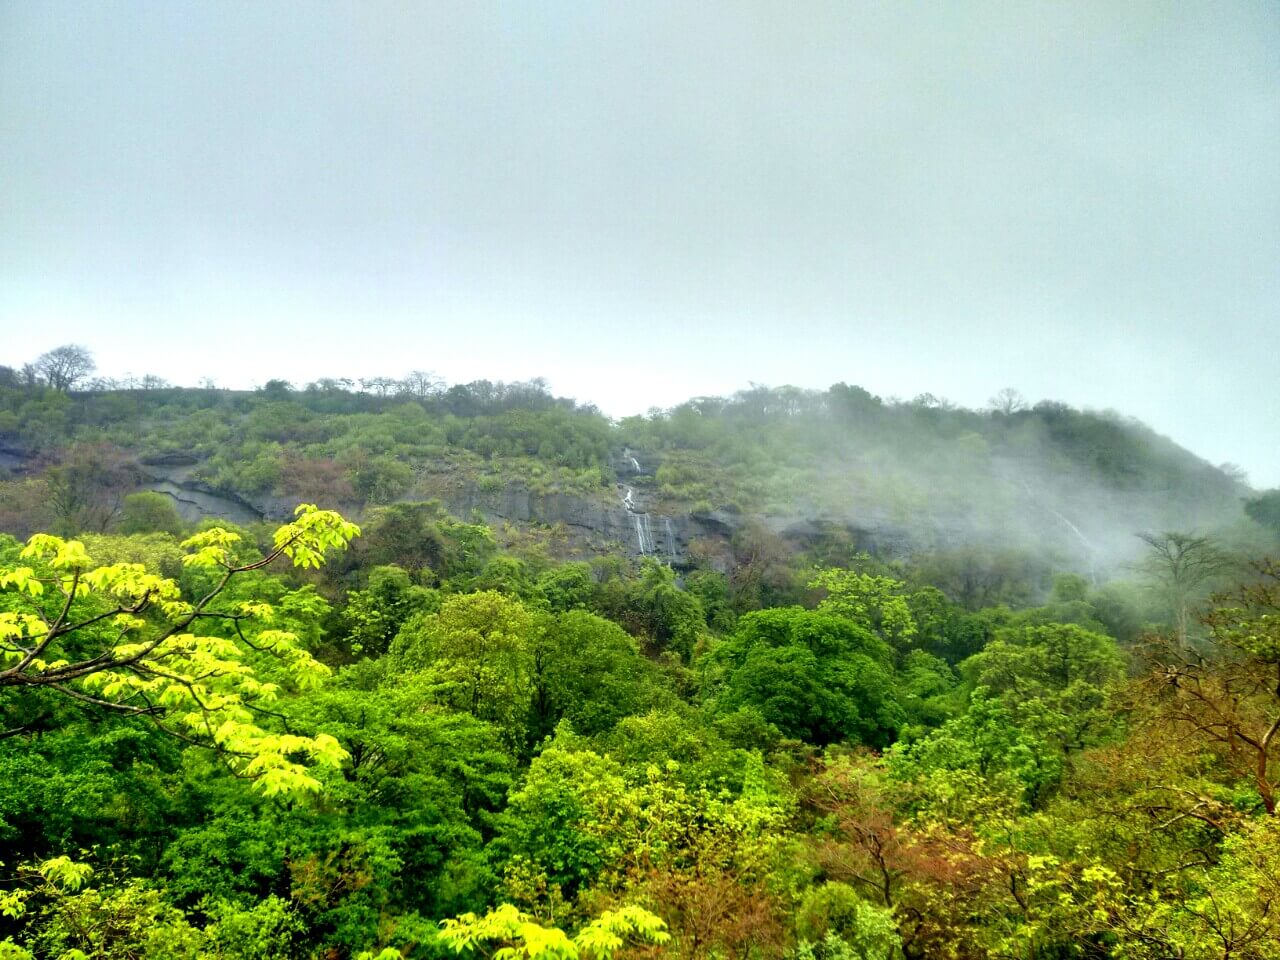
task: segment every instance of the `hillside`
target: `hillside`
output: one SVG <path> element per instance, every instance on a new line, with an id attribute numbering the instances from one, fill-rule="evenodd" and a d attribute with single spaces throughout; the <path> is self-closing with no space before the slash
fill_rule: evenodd
<path id="1" fill-rule="evenodd" d="M 169 387 L 72 393 L 0 388 L 0 466 L 10 478 L 2 502 L 4 528 L 20 531 L 57 525 L 68 511 L 106 510 L 126 492 L 150 488 L 171 497 L 188 520 L 217 515 L 240 522 L 282 519 L 301 500 L 362 514 L 373 505 L 437 499 L 454 515 L 545 534 L 554 556 L 584 557 L 610 551 L 657 556 L 687 568 L 691 551 L 721 567 L 733 563 L 729 542 L 744 529 L 763 529 L 801 550 L 837 542 L 887 558 L 972 547 L 1022 551 L 1052 566 L 1101 577 L 1134 557 L 1139 531 L 1170 529 L 1222 530 L 1242 521 L 1241 497 L 1248 492 L 1238 481 L 1131 419 L 1049 403 L 980 412 L 955 408 L 926 395 L 909 402 L 886 401 L 840 383 L 823 392 L 757 388 L 726 398 L 698 398 L 666 411 L 613 423 L 593 408 L 549 395 L 542 382 L 413 387 L 410 382 L 384 381 L 379 392 L 353 392 L 330 380 L 297 391 L 278 381 L 255 393 Z M 37 496 L 34 488 L 57 465 L 87 488 L 60 500 Z"/>

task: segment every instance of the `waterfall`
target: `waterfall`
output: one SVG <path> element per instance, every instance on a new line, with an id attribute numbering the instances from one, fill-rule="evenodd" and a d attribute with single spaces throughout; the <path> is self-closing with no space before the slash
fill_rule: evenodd
<path id="1" fill-rule="evenodd" d="M 634 500 L 634 492 L 632 487 L 625 487 L 625 493 L 621 501 L 623 507 L 632 516 L 638 544 L 639 551 L 642 556 L 648 555 L 652 550 L 652 538 L 648 531 L 648 513 L 643 514 L 643 521 L 641 513 L 637 512 Z"/>
<path id="2" fill-rule="evenodd" d="M 634 490 L 630 487 L 624 487 L 625 492 L 621 500 L 622 506 L 632 516 L 639 552 L 643 557 L 654 553 L 654 540 L 652 532 L 650 515 L 647 511 L 638 509 L 634 499 Z M 671 529 L 669 519 L 667 525 L 668 539 L 671 539 Z"/>
<path id="3" fill-rule="evenodd" d="M 666 539 L 667 552 L 672 561 L 677 560 L 677 544 L 671 520 L 669 517 L 664 517 L 663 520 Z"/>
<path id="4" fill-rule="evenodd" d="M 1050 512 L 1067 526 L 1085 548 L 1088 560 L 1090 581 L 1093 586 L 1097 586 L 1098 580 L 1095 566 L 1096 548 L 1072 521 L 1052 507 L 1046 507 Z"/>
<path id="5" fill-rule="evenodd" d="M 1019 482 L 1031 500 L 1051 514 L 1065 525 L 1079 541 L 1084 548 L 1089 568 L 1089 578 L 1092 585 L 1096 587 L 1098 582 L 1096 566 L 1097 549 L 1076 525 L 1068 518 L 1051 506 L 1037 498 L 1025 478 L 1019 477 Z"/>
<path id="6" fill-rule="evenodd" d="M 634 456 L 627 456 L 633 468 L 638 474 L 641 469 L 639 464 L 637 460 Z"/>

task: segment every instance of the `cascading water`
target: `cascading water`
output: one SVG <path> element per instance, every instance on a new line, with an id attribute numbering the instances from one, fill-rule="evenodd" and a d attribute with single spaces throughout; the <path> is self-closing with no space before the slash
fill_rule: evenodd
<path id="1" fill-rule="evenodd" d="M 625 487 L 625 493 L 621 501 L 622 505 L 627 512 L 632 515 L 639 551 L 642 556 L 648 555 L 652 549 L 652 538 L 648 533 L 648 514 L 644 513 L 642 518 L 642 514 L 637 512 L 634 500 L 634 490 L 630 487 Z"/>
<path id="2" fill-rule="evenodd" d="M 629 456 L 628 458 L 634 470 L 639 473 L 641 469 L 639 464 L 637 460 L 634 456 Z"/>
<path id="3" fill-rule="evenodd" d="M 1082 545 L 1089 570 L 1089 580 L 1095 587 L 1098 583 L 1097 567 L 1096 560 L 1098 552 L 1096 547 L 1072 521 L 1050 505 L 1039 500 L 1025 478 L 1019 477 L 1019 482 L 1031 501 L 1044 509 L 1064 524 Z"/>
<path id="4" fill-rule="evenodd" d="M 652 524 L 649 512 L 637 508 L 632 487 L 623 486 L 624 493 L 621 499 L 622 506 L 631 515 L 639 551 L 643 557 L 655 553 L 655 542 L 652 531 Z M 676 558 L 674 532 L 669 518 L 664 518 L 667 552 L 672 559 Z M 627 456 L 639 471 L 639 467 L 634 457 Z"/>
<path id="5" fill-rule="evenodd" d="M 642 556 L 648 555 L 649 551 L 645 533 L 644 526 L 641 520 L 641 516 L 637 514 L 633 514 L 633 518 L 640 552 Z"/>

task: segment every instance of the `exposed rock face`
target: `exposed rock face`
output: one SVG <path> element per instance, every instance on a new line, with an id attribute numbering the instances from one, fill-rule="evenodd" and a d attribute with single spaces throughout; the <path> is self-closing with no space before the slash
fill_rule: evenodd
<path id="1" fill-rule="evenodd" d="M 165 480 L 151 480 L 144 483 L 141 489 L 162 493 L 172 498 L 180 516 L 187 522 L 194 523 L 210 517 L 228 521 L 241 526 L 262 520 L 263 516 L 240 501 Z"/>
<path id="2" fill-rule="evenodd" d="M 680 569 L 690 566 L 690 543 L 698 540 L 725 545 L 745 526 L 756 523 L 799 549 L 837 529 L 848 535 L 859 549 L 882 555 L 898 555 L 910 549 L 906 532 L 882 521 L 859 526 L 838 518 L 791 515 L 750 516 L 724 510 L 694 513 L 662 512 L 653 506 L 645 480 L 657 468 L 659 457 L 625 449 L 612 463 L 619 481 L 612 495 L 593 497 L 567 493 L 534 493 L 518 480 L 493 493 L 468 483 L 443 499 L 446 510 L 460 518 L 480 517 L 489 524 L 564 526 L 574 555 L 584 557 L 618 551 L 634 557 L 652 556 Z M 184 519 L 194 522 L 211 516 L 243 525 L 261 520 L 282 521 L 292 516 L 294 501 L 283 497 L 225 493 L 193 479 L 197 462 L 189 458 L 171 457 L 141 465 L 148 479 L 143 488 L 171 496 Z"/>
<path id="3" fill-rule="evenodd" d="M 627 488 L 620 484 L 617 499 L 610 503 L 572 494 L 534 494 L 520 484 L 510 484 L 498 493 L 485 493 L 470 487 L 445 500 L 445 507 L 454 515 L 465 518 L 478 514 L 488 522 L 503 521 L 520 524 L 563 525 L 584 554 L 619 549 L 636 556 L 652 555 L 679 566 L 687 562 L 689 540 L 708 535 L 708 531 L 692 516 L 663 516 L 648 511 L 634 487 L 630 507 L 624 503 Z"/>
<path id="4" fill-rule="evenodd" d="M 849 535 L 856 548 L 880 555 L 900 555 L 909 551 L 911 543 L 904 530 L 884 524 L 858 525 L 843 519 L 774 515 L 745 515 L 722 510 L 700 513 L 661 513 L 649 509 L 643 491 L 620 482 L 614 502 L 602 501 L 571 494 L 535 494 L 515 483 L 496 493 L 484 493 L 471 487 L 447 499 L 445 505 L 451 514 L 464 518 L 479 515 L 489 522 L 548 525 L 563 524 L 582 555 L 621 550 L 634 557 L 653 556 L 681 569 L 690 565 L 689 547 L 692 540 L 726 541 L 750 523 L 756 523 L 799 548 L 837 529 Z"/>
<path id="5" fill-rule="evenodd" d="M 663 512 L 655 508 L 648 493 L 648 479 L 657 468 L 659 457 L 625 449 L 612 463 L 619 481 L 612 495 L 592 497 L 568 493 L 534 493 L 518 480 L 493 493 L 468 483 L 443 499 L 448 512 L 465 520 L 476 516 L 491 524 L 564 526 L 574 555 L 583 557 L 619 551 L 636 558 L 651 556 L 679 568 L 690 567 L 690 544 L 696 540 L 727 545 L 737 532 L 754 523 L 799 549 L 837 530 L 849 537 L 857 549 L 880 555 L 902 555 L 913 546 L 905 530 L 883 520 L 871 519 L 859 524 L 844 518 L 802 515 L 747 515 L 722 509 L 695 513 Z M 145 481 L 138 487 L 171 496 L 181 516 L 190 523 L 211 517 L 239 524 L 290 519 L 296 504 L 289 497 L 227 493 L 194 479 L 198 461 L 191 457 L 170 456 L 138 465 Z"/>
<path id="6" fill-rule="evenodd" d="M 676 511 L 651 496 L 664 456 L 659 452 L 622 448 L 609 460 L 618 482 L 613 489 L 587 494 L 534 492 L 518 479 L 498 490 L 484 489 L 441 465 L 439 492 L 413 498 L 438 497 L 452 514 L 466 520 L 476 516 L 491 524 L 562 526 L 568 532 L 568 554 L 583 558 L 610 552 L 654 557 L 678 567 L 689 567 L 692 542 L 706 543 L 700 555 L 715 565 L 728 565 L 732 560 L 731 540 L 747 529 L 763 529 L 800 551 L 823 540 L 885 558 L 968 545 L 1032 548 L 1095 578 L 1109 557 L 1112 564 L 1131 558 L 1137 548 L 1131 531 L 1166 527 L 1167 504 L 1143 491 L 1102 490 L 1083 476 L 1035 474 L 1019 462 L 998 462 L 995 477 L 1002 499 L 953 497 L 938 510 L 916 509 L 904 516 L 875 501 L 852 504 L 844 510 L 798 501 L 779 514 L 743 514 L 726 508 L 693 513 Z M 297 497 L 218 490 L 195 478 L 200 463 L 194 456 L 178 454 L 152 458 L 136 464 L 134 490 L 153 490 L 172 498 L 181 516 L 190 523 L 212 518 L 240 524 L 287 521 L 293 515 Z M 45 464 L 13 437 L 0 437 L 0 476 L 37 473 Z M 347 514 L 359 518 L 361 504 L 337 504 Z M 1191 503 L 1185 520 L 1190 526 L 1199 522 Z"/>
<path id="7" fill-rule="evenodd" d="M 275 518 L 246 498 L 218 491 L 192 478 L 199 462 L 192 457 L 169 456 L 141 463 L 139 468 L 145 479 L 139 488 L 164 494 L 172 498 L 179 513 L 185 521 L 194 523 L 211 517 L 242 525 Z"/>
<path id="8" fill-rule="evenodd" d="M 34 458 L 33 454 L 29 451 L 8 443 L 0 442 L 0 473 L 18 474 L 23 473 L 30 468 Z"/>

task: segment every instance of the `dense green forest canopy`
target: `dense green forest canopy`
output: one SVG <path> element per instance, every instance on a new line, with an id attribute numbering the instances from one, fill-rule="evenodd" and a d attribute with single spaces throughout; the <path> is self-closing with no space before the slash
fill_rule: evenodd
<path id="1" fill-rule="evenodd" d="M 0 519 L 0 958 L 513 958 L 646 957 L 806 960 L 1273 958 L 1280 955 L 1280 578 L 1275 493 L 1260 493 L 1129 420 L 1000 394 L 987 411 L 960 410 L 928 396 L 901 403 L 841 385 L 822 392 L 759 388 L 616 422 L 532 383 L 446 386 L 427 374 L 238 391 L 90 381 L 92 364 L 73 348 L 0 373 Z M 513 489 L 612 509 L 640 539 L 596 543 L 525 516 L 506 523 L 484 508 Z M 816 520 L 880 512 L 910 536 L 873 554 L 847 527 Z M 1069 523 L 1087 540 L 1114 521 L 1132 560 L 1057 548 Z M 1040 504 L 1044 538 L 983 535 L 1027 500 Z M 646 549 L 642 516 L 693 531 L 676 554 Z M 1108 507 L 1105 517 L 1053 517 L 1084 505 Z M 919 532 L 948 521 L 945 538 Z"/>

